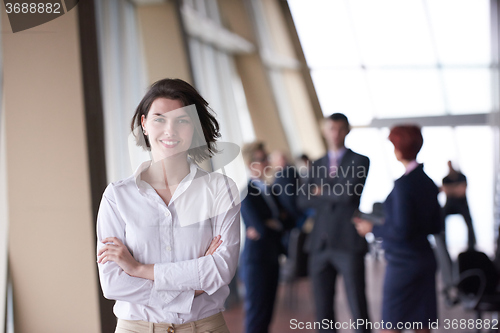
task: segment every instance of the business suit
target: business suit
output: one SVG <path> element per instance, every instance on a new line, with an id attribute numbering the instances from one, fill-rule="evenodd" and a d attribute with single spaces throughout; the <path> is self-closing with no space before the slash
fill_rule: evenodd
<path id="1" fill-rule="evenodd" d="M 274 192 L 276 195 L 276 197 L 280 204 L 285 210 L 287 214 L 289 219 L 292 221 L 289 227 L 290 229 L 295 227 L 294 222 L 302 217 L 303 213 L 297 205 L 297 188 L 300 184 L 299 176 L 298 172 L 296 168 L 292 166 L 286 166 L 283 170 L 276 173 L 273 185 L 276 189 Z"/>
<path id="2" fill-rule="evenodd" d="M 304 219 L 305 214 L 300 210 L 297 204 L 297 188 L 300 184 L 298 172 L 294 166 L 286 166 L 283 170 L 276 173 L 274 181 L 272 185 L 274 193 L 278 202 L 283 209 L 286 216 L 283 220 L 286 229 L 283 234 L 282 241 L 285 253 L 288 255 L 288 251 L 290 234 L 292 229 L 297 227 L 298 222 L 302 219 Z"/>
<path id="3" fill-rule="evenodd" d="M 327 154 L 312 164 L 306 187 L 305 194 L 300 191 L 299 204 L 304 208 L 314 208 L 316 212 L 314 227 L 307 241 L 306 248 L 310 254 L 309 265 L 309 274 L 311 278 L 318 321 L 326 319 L 335 321 L 334 307 L 335 283 L 337 274 L 343 274 L 345 287 L 352 315 L 355 320 L 360 319 L 369 320 L 365 292 L 365 274 L 364 257 L 367 251 L 367 244 L 365 239 L 358 234 L 352 222 L 352 216 L 359 206 L 360 198 L 366 179 L 369 167 L 369 159 L 347 148 L 338 167 L 336 175 L 332 177 L 330 173 L 330 161 Z M 322 194 L 310 195 L 314 186 L 324 187 Z M 357 332 L 370 332 L 363 327 L 359 327 Z"/>
<path id="4" fill-rule="evenodd" d="M 261 237 L 256 240 L 246 238 L 240 262 L 241 274 L 246 290 L 245 303 L 245 333 L 266 333 L 271 322 L 279 276 L 279 268 L 278 255 L 282 253 L 281 232 L 266 226 L 266 220 L 275 219 L 277 214 L 276 209 L 279 209 L 279 204 L 271 194 L 266 194 L 259 180 L 249 180 L 248 187 L 248 194 L 242 203 L 241 212 L 246 228 L 254 227 Z M 269 200 L 273 200 L 275 207 L 271 206 Z"/>
<path id="5" fill-rule="evenodd" d="M 383 226 L 374 226 L 373 231 L 374 235 L 383 238 L 383 243 L 387 265 L 384 284 L 382 317 L 385 323 L 391 322 L 394 326 L 397 322 L 423 322 L 423 328 L 427 327 L 428 323 L 437 319 L 436 289 L 435 284 L 436 262 L 433 252 L 427 239 L 428 235 L 440 232 L 441 227 L 440 214 L 440 206 L 437 199 L 438 190 L 435 184 L 425 173 L 422 165 L 418 165 L 415 169 L 396 180 L 393 191 L 389 195 L 384 204 L 385 222 Z"/>

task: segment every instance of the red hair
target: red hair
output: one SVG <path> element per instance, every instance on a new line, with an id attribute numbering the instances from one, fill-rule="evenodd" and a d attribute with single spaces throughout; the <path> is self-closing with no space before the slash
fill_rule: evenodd
<path id="1" fill-rule="evenodd" d="M 421 148 L 423 144 L 423 139 L 420 127 L 413 125 L 400 125 L 392 128 L 389 135 L 389 139 L 393 144 L 395 148 L 402 153 L 402 158 L 406 160 L 415 160 L 417 155 Z"/>

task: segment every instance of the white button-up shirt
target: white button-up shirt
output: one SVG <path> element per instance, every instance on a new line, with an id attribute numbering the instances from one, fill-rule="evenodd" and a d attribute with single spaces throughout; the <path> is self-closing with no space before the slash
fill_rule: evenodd
<path id="1" fill-rule="evenodd" d="M 220 312 L 229 293 L 228 285 L 235 274 L 240 246 L 240 199 L 237 187 L 231 179 L 219 173 L 208 173 L 189 160 L 190 172 L 178 185 L 168 206 L 150 185 L 141 179 L 141 173 L 150 166 L 150 162 L 143 163 L 131 177 L 111 184 L 105 190 L 100 206 L 97 221 L 98 250 L 104 245 L 100 241 L 107 237 L 117 237 L 126 245 L 136 260 L 144 264 L 154 264 L 154 281 L 146 279 L 128 276 L 114 261 L 98 265 L 101 287 L 106 298 L 116 300 L 114 312 L 118 319 L 133 320 L 142 320 L 155 323 L 164 322 L 179 324 L 204 318 Z M 221 234 L 222 243 L 213 255 L 203 256 L 213 238 Z M 204 294 L 194 297 L 195 290 L 204 290 Z"/>

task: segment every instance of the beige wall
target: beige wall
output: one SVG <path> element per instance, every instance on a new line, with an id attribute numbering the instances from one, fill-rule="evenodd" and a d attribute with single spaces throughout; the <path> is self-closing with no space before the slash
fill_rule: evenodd
<path id="1" fill-rule="evenodd" d="M 235 64 L 242 81 L 249 110 L 257 139 L 265 142 L 269 150 L 279 149 L 285 151 L 290 151 L 283 128 L 280 121 L 278 111 L 266 73 L 266 70 L 257 51 L 253 54 L 235 55 Z M 246 8 L 244 4 L 244 0 L 219 0 L 219 7 L 221 12 L 222 20 L 230 30 L 258 46 L 252 25 Z"/>
<path id="2" fill-rule="evenodd" d="M 5 153 L 6 146 L 5 139 L 6 141 L 5 128 L 5 115 L 2 104 L 2 110 L 0 113 L 0 299 L 5 301 L 7 292 L 8 242 L 8 208 L 7 185 L 6 162 L 6 151 Z M 6 302 L 1 301 L 0 304 L 0 313 L 6 313 Z M 0 318 L 0 327 L 5 327 L 5 316 L 1 315 Z"/>
<path id="3" fill-rule="evenodd" d="M 308 94 L 307 88 L 300 68 L 295 69 L 286 69 L 282 70 L 282 74 L 291 108 L 290 115 L 294 118 L 294 122 L 301 146 L 302 151 L 307 154 L 313 159 L 318 158 L 325 153 L 325 146 L 320 134 L 319 123 L 311 102 L 311 98 Z M 295 51 L 291 35 L 284 16 L 279 0 L 259 0 L 262 2 L 268 25 L 271 33 L 271 37 L 276 54 L 283 57 L 294 59 L 301 62 Z M 305 62 L 300 66 L 308 66 Z"/>
<path id="4" fill-rule="evenodd" d="M 174 1 L 169 1 L 163 4 L 153 5 L 137 6 L 137 12 L 142 40 L 144 47 L 144 56 L 146 64 L 149 85 L 150 84 L 160 79 L 167 78 L 179 78 L 191 83 L 192 80 L 189 68 L 189 59 L 184 46 L 181 25 L 177 16 Z"/>
<path id="5" fill-rule="evenodd" d="M 257 138 L 267 142 L 270 149 L 278 149 L 290 152 L 289 148 L 266 71 L 268 71 L 257 52 L 253 54 L 236 56 L 236 64 L 243 83 L 250 112 Z M 296 133 L 299 138 L 300 145 L 299 149 L 314 158 L 318 157 L 326 151 L 319 131 L 318 122 L 308 94 L 300 68 L 282 70 L 281 72 L 290 109 L 288 116 L 292 117 Z M 285 57 L 296 59 L 294 48 L 283 13 L 277 0 L 262 0 L 262 3 L 276 54 Z M 258 45 L 249 15 L 248 8 L 244 6 L 244 0 L 219 0 L 219 5 L 223 15 L 223 22 L 227 24 L 230 29 L 253 43 Z"/>
<path id="6" fill-rule="evenodd" d="M 302 146 L 302 152 L 307 154 L 312 159 L 317 159 L 327 152 L 320 133 L 319 123 L 314 114 L 302 75 L 299 71 L 291 70 L 285 70 L 283 73 L 284 82 L 289 96 L 290 103 L 292 107 L 291 114 L 294 117 L 297 128 L 297 132 Z"/>
<path id="7" fill-rule="evenodd" d="M 91 210 L 80 65 L 77 8 L 50 22 L 26 31 L 13 34 L 4 13 L 2 18 L 3 28 L 2 41 L 6 122 L 8 195 L 10 229 L 9 236 L 10 265 L 13 279 L 15 303 L 15 325 L 17 333 L 48 332 L 100 332 L 93 224 Z"/>

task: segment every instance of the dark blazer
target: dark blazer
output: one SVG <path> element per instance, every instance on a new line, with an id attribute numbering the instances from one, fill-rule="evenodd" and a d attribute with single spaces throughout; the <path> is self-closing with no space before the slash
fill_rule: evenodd
<path id="1" fill-rule="evenodd" d="M 246 291 L 244 307 L 246 311 L 245 322 L 245 333 L 260 333 L 267 332 L 272 318 L 279 278 L 279 255 L 282 251 L 281 238 L 281 232 L 268 228 L 265 224 L 266 220 L 276 218 L 276 215 L 282 215 L 277 211 L 273 212 L 266 200 L 266 194 L 262 193 L 261 189 L 253 179 L 248 182 L 248 194 L 242 202 L 241 209 L 243 220 L 247 228 L 253 226 L 261 236 L 257 241 L 246 238 L 240 262 L 240 276 L 244 282 Z M 269 199 L 274 200 L 277 209 L 280 210 L 279 203 L 272 194 L 268 193 Z"/>
<path id="2" fill-rule="evenodd" d="M 292 166 L 286 166 L 281 172 L 276 173 L 273 188 L 275 188 L 274 192 L 279 203 L 286 213 L 288 215 L 283 219 L 286 225 L 286 229 L 292 229 L 295 225 L 296 221 L 302 217 L 303 213 L 297 205 L 297 188 L 300 184 L 300 180 L 297 169 Z"/>
<path id="3" fill-rule="evenodd" d="M 254 180 L 250 180 L 248 184 L 248 194 L 242 202 L 241 209 L 241 213 L 244 223 L 247 228 L 251 226 L 255 228 L 260 235 L 259 240 L 252 240 L 246 238 L 241 260 L 245 263 L 267 263 L 277 262 L 277 259 L 282 250 L 280 238 L 282 233 L 270 228 L 265 225 L 265 220 L 273 218 L 273 214 L 263 196 L 261 189 L 256 185 Z M 279 208 L 277 201 L 275 201 Z"/>
<path id="4" fill-rule="evenodd" d="M 387 198 L 384 205 L 385 217 L 385 221 L 384 225 L 374 227 L 373 232 L 375 236 L 383 238 L 383 247 L 391 253 L 409 254 L 413 252 L 422 254 L 422 250 L 432 255 L 431 249 L 427 239 L 427 235 L 439 233 L 441 229 L 440 216 L 440 206 L 437 199 L 438 189 L 434 183 L 425 173 L 422 166 L 421 164 L 408 174 L 401 177 L 395 181 L 394 188 Z"/>
<path id="5" fill-rule="evenodd" d="M 440 232 L 441 227 L 440 212 L 440 206 L 437 199 L 438 190 L 435 184 L 423 171 L 423 166 L 419 165 L 414 170 L 395 181 L 394 188 L 387 198 L 384 205 L 385 221 L 383 225 L 374 227 L 373 232 L 375 236 L 384 238 L 382 244 L 385 250 L 385 257 L 387 261 L 383 295 L 382 320 L 386 322 L 421 322 L 425 325 L 430 321 L 435 321 L 437 317 L 436 286 L 435 280 L 436 262 L 433 251 L 427 239 L 428 235 Z"/>
<path id="6" fill-rule="evenodd" d="M 303 188 L 298 190 L 299 194 L 299 205 L 304 209 L 313 207 L 316 211 L 314 227 L 308 238 L 306 248 L 311 254 L 328 248 L 348 251 L 354 253 L 364 253 L 368 250 L 366 240 L 358 234 L 352 221 L 353 215 L 359 206 L 361 194 L 365 184 L 370 164 L 368 157 L 356 153 L 348 148 L 343 157 L 335 177 L 329 177 L 329 158 L 327 154 L 312 164 L 307 182 Z M 323 194 L 314 196 L 310 193 L 315 186 L 323 187 Z"/>

